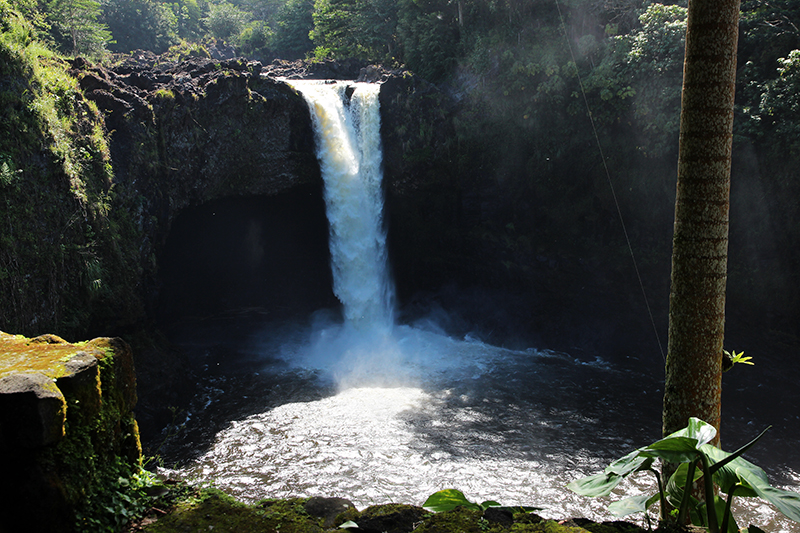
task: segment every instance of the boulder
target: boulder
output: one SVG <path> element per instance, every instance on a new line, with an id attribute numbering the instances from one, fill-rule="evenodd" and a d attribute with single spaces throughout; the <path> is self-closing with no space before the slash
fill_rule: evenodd
<path id="1" fill-rule="evenodd" d="M 44 335 L 32 339 L 0 332 L 0 450 L 6 458 L 4 469 L 6 480 L 0 487 L 0 501 L 15 513 L 3 516 L 1 531 L 74 531 L 75 511 L 87 494 L 98 491 L 108 467 L 120 461 L 136 466 L 141 460 L 141 449 L 136 422 L 132 410 L 136 403 L 136 384 L 131 349 L 120 339 L 102 338 L 80 343 L 69 343 L 54 335 Z"/>

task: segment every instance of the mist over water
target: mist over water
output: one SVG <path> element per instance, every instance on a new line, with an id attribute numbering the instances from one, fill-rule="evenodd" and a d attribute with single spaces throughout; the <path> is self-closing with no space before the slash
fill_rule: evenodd
<path id="1" fill-rule="evenodd" d="M 494 499 L 504 504 L 541 506 L 543 516 L 562 519 L 574 516 L 613 520 L 606 510 L 609 502 L 654 489 L 654 479 L 644 473 L 621 484 L 611 498 L 593 499 L 577 496 L 564 487 L 571 480 L 598 472 L 612 460 L 659 438 L 662 379 L 640 366 L 611 364 L 599 357 L 584 361 L 564 353 L 538 349 L 510 350 L 485 344 L 476 339 L 447 336 L 428 321 L 395 327 L 391 335 L 377 339 L 351 338 L 334 312 L 321 312 L 308 321 L 259 324 L 257 316 L 237 318 L 237 325 L 249 324 L 235 339 L 223 336 L 230 323 L 218 323 L 218 330 L 188 331 L 185 345 L 205 368 L 205 385 L 190 409 L 190 421 L 163 451 L 167 463 L 181 465 L 169 474 L 190 480 L 209 481 L 248 503 L 271 497 L 336 496 L 349 498 L 360 510 L 372 504 L 399 502 L 420 505 L 431 493 L 444 488 L 459 488 L 472 500 Z M 738 498 L 737 516 L 773 532 L 797 532 L 800 528 L 764 503 Z M 774 484 L 796 486 L 799 478 L 767 442 L 747 457 L 768 469 Z M 737 425 L 726 419 L 725 430 L 749 440 L 760 428 Z M 740 445 L 728 439 L 727 450 Z M 224 354 L 212 349 L 224 343 Z M 788 475 L 776 479 L 776 470 Z"/>
<path id="2" fill-rule="evenodd" d="M 422 317 L 407 324 L 395 324 L 395 304 L 383 231 L 379 132 L 378 85 L 291 81 L 309 102 L 316 130 L 328 212 L 334 291 L 342 304 L 342 310 L 319 310 L 307 320 L 264 321 L 256 314 L 225 318 L 177 333 L 175 338 L 200 366 L 203 383 L 175 436 L 168 439 L 162 452 L 167 462 L 178 466 L 168 473 L 188 480 L 210 481 L 240 499 L 251 502 L 270 497 L 338 496 L 350 499 L 360 509 L 372 504 L 399 502 L 420 505 L 434 491 L 456 487 L 474 501 L 496 500 L 505 505 L 531 505 L 545 508 L 540 515 L 561 519 L 578 516 L 594 519 L 614 519 L 606 510 L 608 502 L 654 489 L 654 478 L 644 475 L 622 484 L 611 499 L 581 498 L 566 489 L 567 482 L 600 471 L 608 462 L 659 438 L 663 377 L 648 366 L 612 364 L 599 355 L 585 359 L 543 349 L 512 350 L 485 344 L 477 335 L 450 335 L 433 319 Z M 742 527 L 752 522 L 771 532 L 798 532 L 800 528 L 757 500 L 740 503 L 736 512 Z M 783 483 L 798 484 L 797 473 L 787 468 Z"/>

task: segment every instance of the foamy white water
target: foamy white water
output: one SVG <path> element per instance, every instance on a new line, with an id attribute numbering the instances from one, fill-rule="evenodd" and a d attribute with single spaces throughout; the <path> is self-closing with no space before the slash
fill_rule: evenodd
<path id="1" fill-rule="evenodd" d="M 342 303 L 346 320 L 355 327 L 374 329 L 387 329 L 393 324 L 394 290 L 389 273 L 386 246 L 386 235 L 383 222 L 382 157 L 380 134 L 379 85 L 353 82 L 299 81 L 291 80 L 290 84 L 302 94 L 309 105 L 315 130 L 318 157 L 325 186 L 324 191 L 327 214 L 330 226 L 330 250 L 335 294 Z M 353 93 L 348 97 L 348 87 Z"/>
<path id="2" fill-rule="evenodd" d="M 532 350 L 515 351 L 457 339 L 419 328 L 399 326 L 386 344 L 387 353 L 374 343 L 366 348 L 332 348 L 328 353 L 310 357 L 305 351 L 320 345 L 303 340 L 315 334 L 299 331 L 294 341 L 279 338 L 273 331 L 254 334 L 247 348 L 246 369 L 214 382 L 210 396 L 198 399 L 192 423 L 200 432 L 224 420 L 186 464 L 170 474 L 189 480 L 210 481 L 237 498 L 251 502 L 270 497 L 340 496 L 350 499 L 360 510 L 372 504 L 399 502 L 420 505 L 431 493 L 444 488 L 458 488 L 474 501 L 492 499 L 508 505 L 544 506 L 541 516 L 561 519 L 578 516 L 599 520 L 615 519 L 607 510 L 609 502 L 656 489 L 652 475 L 640 474 L 622 483 L 609 498 L 584 498 L 565 488 L 571 480 L 600 471 L 612 460 L 659 438 L 661 394 L 658 377 L 617 368 L 600 360 L 588 362 L 573 359 L 566 354 Z M 758 499 L 737 498 L 734 511 L 741 527 L 753 523 L 772 533 L 800 533 L 800 527 Z M 350 377 L 338 386 L 329 384 L 339 371 Z M 362 358 L 393 363 L 360 367 Z M 251 405 L 241 416 L 235 405 Z"/>

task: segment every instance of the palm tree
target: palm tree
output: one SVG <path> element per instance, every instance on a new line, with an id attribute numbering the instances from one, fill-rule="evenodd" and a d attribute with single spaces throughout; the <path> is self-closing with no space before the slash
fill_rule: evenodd
<path id="1" fill-rule="evenodd" d="M 740 0 L 689 0 L 680 127 L 678 177 L 672 262 L 672 281 L 670 297 L 668 350 L 663 410 L 663 433 L 667 435 L 686 426 L 689 418 L 695 416 L 719 428 L 727 266 L 729 201 L 737 42 Z"/>

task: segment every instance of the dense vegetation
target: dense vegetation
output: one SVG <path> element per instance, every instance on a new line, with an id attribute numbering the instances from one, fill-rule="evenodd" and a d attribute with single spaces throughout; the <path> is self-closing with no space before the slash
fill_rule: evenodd
<path id="1" fill-rule="evenodd" d="M 36 39 L 39 33 L 4 0 L 0 0 L 0 126 L 3 132 L 0 142 L 0 214 L 3 220 L 0 235 L 0 297 L 5 302 L 0 317 L 3 329 L 19 332 L 29 326 L 51 328 L 66 335 L 85 334 L 92 329 L 92 317 L 108 314 L 109 305 L 118 309 L 136 301 L 120 295 L 131 287 L 131 269 L 136 270 L 126 238 L 131 236 L 130 220 L 123 210 L 116 209 L 112 167 L 107 135 L 101 114 L 94 104 L 84 99 L 75 79 L 67 74 L 67 62 Z M 32 317 L 36 325 L 22 323 L 23 317 Z"/>
<path id="2" fill-rule="evenodd" d="M 407 68 L 439 85 L 459 103 L 454 113 L 458 145 L 448 167 L 462 199 L 470 248 L 484 251 L 495 265 L 480 275 L 492 282 L 529 284 L 532 264 L 558 270 L 605 270 L 609 282 L 634 277 L 624 267 L 628 254 L 617 216 L 617 199 L 657 308 L 666 308 L 681 78 L 686 2 L 656 3 L 644 0 L 231 0 L 179 0 L 175 2 L 152 0 L 17 0 L 11 4 L 34 26 L 31 32 L 61 53 L 94 57 L 142 48 L 179 56 L 208 53 L 209 46 L 225 42 L 250 59 L 351 58 Z M 745 0 L 742 6 L 733 178 L 730 293 L 734 308 L 760 308 L 759 315 L 783 329 L 795 330 L 798 296 L 798 228 L 796 224 L 800 146 L 800 9 L 796 2 Z M 95 236 L 111 191 L 107 188 L 87 191 L 89 204 L 100 206 L 83 217 Z M 12 147 L 2 147 L 2 186 L 10 187 L 22 167 Z M 84 299 L 97 297 L 99 264 L 83 249 L 86 266 Z M 102 146 L 80 160 L 83 169 L 98 153 L 97 174 L 105 173 Z M 50 91 L 66 106 L 73 88 Z M 81 245 L 95 241 L 85 230 Z M 489 204 L 478 206 L 482 198 L 493 198 Z"/>

